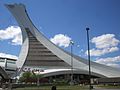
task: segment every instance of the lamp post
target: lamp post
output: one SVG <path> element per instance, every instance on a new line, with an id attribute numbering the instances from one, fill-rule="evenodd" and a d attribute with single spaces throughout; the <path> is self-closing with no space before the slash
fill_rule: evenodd
<path id="1" fill-rule="evenodd" d="M 87 28 L 86 27 L 87 35 L 87 40 L 88 52 L 88 56 L 89 68 L 89 90 L 93 89 L 92 88 L 91 83 L 91 70 L 90 57 L 90 51 L 89 38 L 89 30 L 91 29 Z"/>
<path id="2" fill-rule="evenodd" d="M 39 76 L 40 74 L 39 70 L 37 70 L 37 76 L 36 74 L 37 78 L 37 86 L 41 85 L 40 84 L 40 80 L 39 82 L 40 78 Z"/>
<path id="3" fill-rule="evenodd" d="M 73 47 L 74 43 L 71 39 L 70 43 L 71 49 L 71 83 L 69 84 L 73 85 L 74 84 L 73 79 Z"/>

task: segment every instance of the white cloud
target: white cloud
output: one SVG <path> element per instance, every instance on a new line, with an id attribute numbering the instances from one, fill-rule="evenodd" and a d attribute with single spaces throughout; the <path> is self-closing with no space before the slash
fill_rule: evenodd
<path id="1" fill-rule="evenodd" d="M 81 49 L 80 52 L 83 52 L 85 50 Z"/>
<path id="2" fill-rule="evenodd" d="M 90 52 L 91 56 L 98 56 L 105 55 L 105 54 L 114 52 L 119 50 L 119 48 L 117 47 L 120 42 L 118 39 L 116 39 L 114 34 L 106 34 L 96 37 L 92 38 L 91 42 L 95 44 L 95 48 L 91 49 Z M 84 53 L 87 54 L 87 51 Z"/>
<path id="3" fill-rule="evenodd" d="M 71 38 L 66 35 L 62 34 L 58 34 L 56 35 L 52 38 L 49 39 L 55 44 L 59 46 L 68 47 L 70 43 L 71 39 Z"/>
<path id="4" fill-rule="evenodd" d="M 14 55 L 4 53 L 0 53 L 0 57 L 6 58 L 17 59 L 18 59 L 18 57 Z"/>
<path id="5" fill-rule="evenodd" d="M 117 56 L 115 57 L 103 58 L 97 59 L 95 62 L 102 64 L 103 64 L 114 67 L 119 67 L 120 69 L 120 63 L 119 65 L 120 61 L 120 56 Z"/>
<path id="6" fill-rule="evenodd" d="M 114 34 L 105 34 L 97 37 L 95 37 L 90 41 L 96 45 L 96 48 L 102 49 L 103 48 L 108 48 L 116 46 L 120 43 L 120 41 L 116 39 Z"/>
<path id="7" fill-rule="evenodd" d="M 12 41 L 11 40 L 12 45 L 21 45 L 22 43 L 22 38 L 21 31 L 20 27 L 16 26 L 11 26 L 3 30 L 0 30 L 0 40 L 6 40 L 11 39 Z"/>
<path id="8" fill-rule="evenodd" d="M 108 48 L 109 52 L 119 51 L 118 50 L 120 49 L 117 47 L 110 47 L 112 48 Z"/>
<path id="9" fill-rule="evenodd" d="M 78 49 L 80 46 L 81 45 L 77 45 Z"/>
<path id="10" fill-rule="evenodd" d="M 15 45 L 22 45 L 22 36 L 20 32 L 17 36 L 16 34 L 16 37 L 12 40 L 12 44 Z"/>
<path id="11" fill-rule="evenodd" d="M 109 53 L 116 51 L 120 50 L 119 49 L 118 47 L 112 47 L 110 48 L 98 49 L 94 49 L 94 48 L 90 50 L 90 55 L 93 56 L 99 56 Z M 88 55 L 87 53 L 89 52 L 87 50 L 85 53 Z"/>

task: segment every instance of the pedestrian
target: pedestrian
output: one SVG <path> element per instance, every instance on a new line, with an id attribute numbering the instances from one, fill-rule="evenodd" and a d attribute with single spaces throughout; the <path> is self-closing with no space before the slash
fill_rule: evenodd
<path id="1" fill-rule="evenodd" d="M 56 90 L 56 86 L 54 84 L 51 89 L 52 90 Z"/>

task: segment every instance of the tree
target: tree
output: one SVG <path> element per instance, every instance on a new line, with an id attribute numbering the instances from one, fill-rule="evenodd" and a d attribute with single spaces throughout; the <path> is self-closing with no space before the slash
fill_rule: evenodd
<path id="1" fill-rule="evenodd" d="M 28 72 L 24 72 L 20 78 L 19 81 L 21 82 L 25 82 L 26 83 L 30 82 L 30 81 L 32 74 L 31 72 L 27 71 Z"/>
<path id="2" fill-rule="evenodd" d="M 43 76 L 44 75 L 33 73 L 35 72 L 26 71 L 28 72 L 24 72 L 20 78 L 19 80 L 20 82 L 31 83 L 37 83 L 39 85 L 40 80 Z"/>
<path id="3" fill-rule="evenodd" d="M 43 76 L 44 75 L 33 73 L 35 72 L 32 72 L 34 76 L 35 76 L 37 80 L 36 79 L 37 83 L 37 86 L 41 85 L 40 84 L 40 80 Z"/>

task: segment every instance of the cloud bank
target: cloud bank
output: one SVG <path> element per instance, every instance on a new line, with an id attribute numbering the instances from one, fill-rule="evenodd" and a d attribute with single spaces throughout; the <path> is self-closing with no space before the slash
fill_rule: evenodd
<path id="1" fill-rule="evenodd" d="M 115 56 L 117 57 L 111 57 L 105 58 L 101 58 L 95 61 L 95 62 L 103 64 L 114 67 L 116 67 L 120 68 L 120 56 Z"/>
<path id="2" fill-rule="evenodd" d="M 91 56 L 98 56 L 105 55 L 105 54 L 114 52 L 119 50 L 118 45 L 120 42 L 118 39 L 116 39 L 114 34 L 103 34 L 103 35 L 96 37 L 92 38 L 91 42 L 94 44 L 95 44 L 95 48 L 94 48 L 90 50 Z M 87 50 L 86 53 L 87 55 Z"/>
<path id="3" fill-rule="evenodd" d="M 9 40 L 10 39 L 11 40 L 11 44 L 14 45 L 22 45 L 22 38 L 21 31 L 20 27 L 16 26 L 11 26 L 3 30 L 0 30 L 0 40 Z"/>
<path id="4" fill-rule="evenodd" d="M 97 48 L 101 49 L 114 47 L 118 45 L 120 41 L 116 39 L 114 34 L 103 34 L 103 35 L 96 37 L 95 37 L 90 41 L 95 44 L 96 48 Z"/>
<path id="5" fill-rule="evenodd" d="M 111 53 L 112 53 L 119 50 L 118 46 L 120 42 L 118 39 L 116 39 L 114 34 L 103 34 L 103 35 L 95 37 L 94 36 L 91 40 L 91 44 L 92 42 L 95 46 L 95 48 L 92 48 L 90 51 L 91 56 L 99 56 L 99 57 L 106 54 Z M 103 64 L 114 67 L 120 68 L 120 56 L 116 56 L 114 57 L 100 58 L 95 61 L 95 62 Z M 87 51 L 84 53 L 86 54 L 89 52 Z"/>

